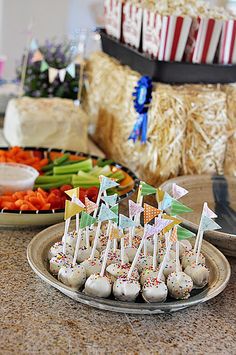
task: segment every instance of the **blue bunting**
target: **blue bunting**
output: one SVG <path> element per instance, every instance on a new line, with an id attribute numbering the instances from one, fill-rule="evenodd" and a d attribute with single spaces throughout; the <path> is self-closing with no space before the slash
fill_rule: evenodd
<path id="1" fill-rule="evenodd" d="M 148 119 L 148 113 L 149 105 L 152 99 L 152 80 L 147 76 L 143 76 L 138 82 L 133 94 L 134 100 L 134 107 L 137 113 L 138 113 L 138 117 L 133 129 L 128 139 L 133 140 L 134 144 L 138 139 L 142 143 L 146 143 L 147 139 Z"/>

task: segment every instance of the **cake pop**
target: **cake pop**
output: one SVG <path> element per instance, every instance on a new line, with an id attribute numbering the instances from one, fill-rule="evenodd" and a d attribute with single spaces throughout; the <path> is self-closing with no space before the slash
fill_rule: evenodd
<path id="1" fill-rule="evenodd" d="M 192 250 L 192 246 L 190 242 L 187 240 L 181 240 L 179 243 L 179 250 L 180 248 L 179 253 L 181 259 L 183 255 L 185 255 L 183 254 Z M 176 247 L 176 243 L 175 242 L 172 246 L 173 251 L 175 251 Z"/>
<path id="2" fill-rule="evenodd" d="M 143 286 L 147 279 L 157 278 L 159 271 L 159 269 L 153 270 L 153 267 L 151 266 L 147 268 L 148 269 L 143 270 L 140 276 L 140 284 Z M 165 282 L 165 278 L 163 274 L 162 274 L 161 278 L 160 282 L 161 281 Z"/>
<path id="3" fill-rule="evenodd" d="M 193 251 L 188 251 L 190 252 L 185 252 L 182 257 L 181 262 L 183 269 L 184 269 L 189 265 L 196 262 L 197 254 Z M 205 264 L 205 258 L 201 252 L 199 255 L 198 263 L 203 264 Z"/>
<path id="4" fill-rule="evenodd" d="M 61 253 L 63 253 L 63 243 L 62 241 L 60 242 L 56 242 L 49 250 L 48 254 L 48 258 L 49 260 L 56 256 L 57 255 Z M 71 246 L 67 245 L 66 247 L 66 251 L 67 255 L 73 255 L 74 253 L 74 248 Z"/>
<path id="5" fill-rule="evenodd" d="M 115 282 L 113 286 L 113 293 L 115 298 L 121 301 L 125 301 L 130 302 L 135 301 L 135 300 L 138 296 L 141 289 L 139 282 L 137 280 L 130 278 L 128 279 L 127 277 L 121 276 Z"/>
<path id="6" fill-rule="evenodd" d="M 176 299 L 187 299 L 190 297 L 190 293 L 192 290 L 193 286 L 193 282 L 191 278 L 185 273 L 181 271 L 175 271 L 170 274 L 167 279 L 167 285 L 170 296 Z"/>
<path id="7" fill-rule="evenodd" d="M 84 284 L 86 280 L 86 271 L 84 267 L 80 265 L 76 264 L 75 265 L 71 264 L 64 264 L 60 269 L 58 273 L 58 280 L 62 282 L 64 284 L 75 289 L 80 289 Z"/>
<path id="8" fill-rule="evenodd" d="M 108 253 L 106 262 L 107 266 L 114 263 L 120 263 L 121 261 L 121 251 L 118 249 L 115 250 L 117 251 L 109 251 Z M 126 254 L 124 254 L 124 263 L 128 263 L 129 262 L 128 258 Z M 101 261 L 103 258 L 105 253 L 105 249 L 101 254 Z"/>
<path id="9" fill-rule="evenodd" d="M 194 288 L 202 288 L 206 286 L 208 284 L 209 280 L 209 270 L 205 265 L 201 264 L 192 263 L 192 264 L 187 266 L 184 271 L 185 273 L 191 277 L 194 285 Z"/>
<path id="10" fill-rule="evenodd" d="M 100 274 L 92 274 L 86 281 L 84 290 L 85 294 L 93 297 L 106 298 L 110 296 L 112 289 L 112 287 L 109 279 L 105 276 L 100 276 Z"/>
<path id="11" fill-rule="evenodd" d="M 136 267 L 138 268 L 139 273 L 142 273 L 145 269 L 150 267 L 151 265 L 152 267 L 153 261 L 153 257 L 149 255 L 147 256 L 143 255 L 145 254 L 140 254 L 138 259 Z"/>
<path id="12" fill-rule="evenodd" d="M 72 256 L 63 254 L 64 253 L 60 253 L 50 259 L 49 264 L 50 270 L 53 275 L 57 275 L 59 271 L 62 266 L 68 263 L 71 263 L 73 259 L 72 260 Z"/>
<path id="13" fill-rule="evenodd" d="M 165 301 L 167 297 L 168 291 L 167 287 L 164 282 L 160 281 L 156 278 L 148 278 L 145 282 L 142 289 L 142 296 L 145 301 L 146 302 L 150 303 L 155 302 L 163 302 Z"/>
<path id="14" fill-rule="evenodd" d="M 113 283 L 119 277 L 123 276 L 127 276 L 130 269 L 130 264 L 128 263 L 122 265 L 121 263 L 115 263 L 107 266 L 106 271 L 107 274 Z M 132 273 L 131 278 L 135 280 L 139 280 L 139 274 L 137 268 L 135 268 Z"/>
<path id="15" fill-rule="evenodd" d="M 102 261 L 101 263 L 100 259 L 95 258 L 93 259 L 88 259 L 83 261 L 80 265 L 81 265 L 85 268 L 86 272 L 86 274 L 87 278 L 94 274 L 100 273 L 102 265 Z"/>
<path id="16" fill-rule="evenodd" d="M 86 260 L 89 259 L 89 258 L 91 254 L 92 249 L 91 247 L 87 248 L 88 247 L 84 246 L 80 248 L 79 249 L 77 257 L 77 262 L 80 263 L 81 263 Z M 95 254 L 95 258 L 99 258 L 99 252 L 96 250 Z"/>

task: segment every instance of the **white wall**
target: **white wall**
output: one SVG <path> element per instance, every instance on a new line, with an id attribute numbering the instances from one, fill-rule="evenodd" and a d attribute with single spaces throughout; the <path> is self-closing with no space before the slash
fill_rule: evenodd
<path id="1" fill-rule="evenodd" d="M 35 37 L 41 42 L 48 38 L 56 36 L 60 38 L 75 33 L 76 29 L 81 28 L 91 28 L 95 27 L 97 18 L 101 16 L 103 0 L 0 0 L 0 54 L 5 54 L 8 58 L 6 65 L 5 77 L 9 78 L 13 78 L 15 74 L 15 69 L 16 63 L 21 57 L 27 40 L 26 29 L 32 18 L 34 22 L 33 33 Z"/>

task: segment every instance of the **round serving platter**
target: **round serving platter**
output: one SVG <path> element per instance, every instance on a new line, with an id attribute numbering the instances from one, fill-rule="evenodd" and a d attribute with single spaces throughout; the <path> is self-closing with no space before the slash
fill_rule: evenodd
<path id="1" fill-rule="evenodd" d="M 140 314 L 152 314 L 173 312 L 201 303 L 205 302 L 215 297 L 225 289 L 230 277 L 230 267 L 228 262 L 222 253 L 208 242 L 203 241 L 202 251 L 206 258 L 206 263 L 210 270 L 210 277 L 209 284 L 202 290 L 193 291 L 191 297 L 187 300 L 169 300 L 165 303 L 145 303 L 140 300 L 132 303 L 116 301 L 115 298 L 105 299 L 87 296 L 82 292 L 73 290 L 73 289 L 64 285 L 49 273 L 49 264 L 47 259 L 48 251 L 53 244 L 61 240 L 64 230 L 64 223 L 61 223 L 48 228 L 36 235 L 29 244 L 27 250 L 27 256 L 29 264 L 35 273 L 45 282 L 76 301 L 99 309 L 123 313 Z"/>
<path id="2" fill-rule="evenodd" d="M 30 226 L 38 227 L 43 226 L 47 226 L 55 224 L 63 221 L 64 215 L 64 209 L 47 210 L 33 211 L 28 211 L 10 210 L 2 209 L 0 212 L 0 227 L 9 228 L 24 228 Z M 41 154 L 42 157 L 48 157 L 49 155 L 54 158 L 59 157 L 65 153 L 69 153 L 72 157 L 80 159 L 91 158 L 95 163 L 99 158 L 99 157 L 92 155 L 75 151 L 34 147 L 21 148 L 28 151 L 32 151 L 33 155 L 34 153 Z M 130 180 L 129 187 L 118 191 L 119 197 L 119 202 L 129 197 L 134 193 L 138 186 L 139 181 L 135 174 L 127 168 L 119 164 L 113 163 L 110 165 L 115 167 L 123 172 L 126 178 Z M 5 147 L 0 147 L 0 150 L 7 150 L 11 148 Z M 122 188 L 122 181 L 121 186 Z"/>
<path id="3" fill-rule="evenodd" d="M 194 175 L 190 176 L 182 176 L 168 180 L 159 187 L 170 194 L 172 193 L 172 186 L 174 182 L 190 192 L 182 198 L 181 201 L 188 206 L 193 209 L 193 213 L 182 214 L 178 217 L 182 220 L 185 227 L 196 233 L 198 229 L 199 217 L 201 215 L 203 203 L 206 201 L 211 209 L 218 215 L 216 221 L 222 228 L 221 230 L 205 232 L 204 234 L 204 238 L 221 250 L 225 255 L 232 256 L 236 256 L 236 178 L 232 176 L 206 175 Z"/>

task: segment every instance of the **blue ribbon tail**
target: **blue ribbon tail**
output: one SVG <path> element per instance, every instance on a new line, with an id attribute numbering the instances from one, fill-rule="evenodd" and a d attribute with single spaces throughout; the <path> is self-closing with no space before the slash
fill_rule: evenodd
<path id="1" fill-rule="evenodd" d="M 138 140 L 141 134 L 142 130 L 142 126 L 143 122 L 142 115 L 140 115 L 137 120 L 129 137 L 128 140 L 133 140 L 134 143 Z"/>
<path id="2" fill-rule="evenodd" d="M 148 117 L 147 113 L 145 113 L 141 116 L 143 116 L 142 120 L 141 135 L 141 143 L 143 144 L 147 142 L 147 133 L 148 121 Z"/>

